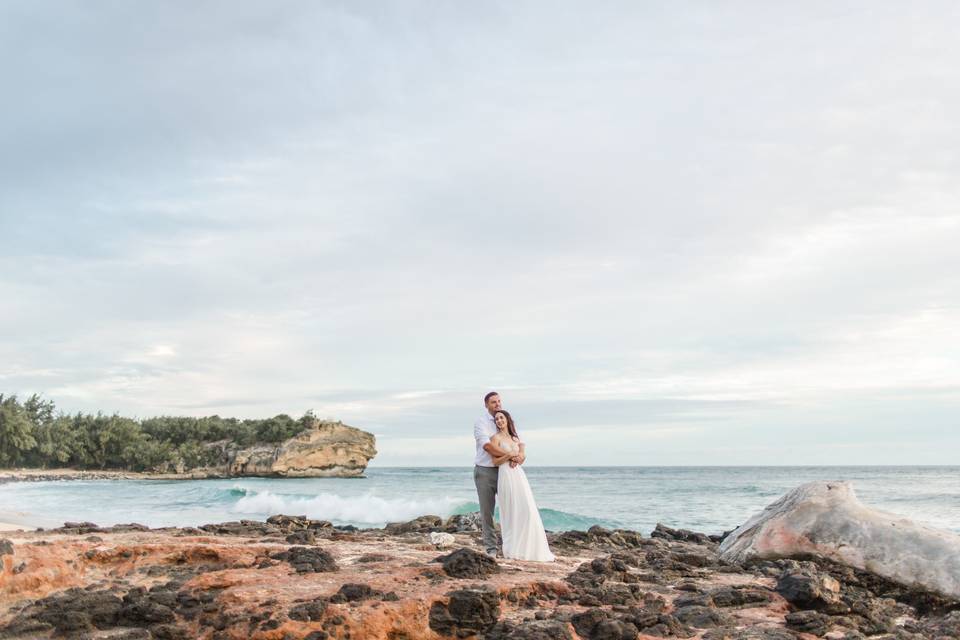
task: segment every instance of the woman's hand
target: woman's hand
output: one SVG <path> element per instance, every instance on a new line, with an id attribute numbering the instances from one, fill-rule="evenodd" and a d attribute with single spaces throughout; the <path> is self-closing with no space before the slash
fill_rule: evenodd
<path id="1" fill-rule="evenodd" d="M 521 442 L 519 444 L 519 451 L 518 455 L 514 458 L 517 465 L 522 465 L 525 461 L 525 444 Z"/>

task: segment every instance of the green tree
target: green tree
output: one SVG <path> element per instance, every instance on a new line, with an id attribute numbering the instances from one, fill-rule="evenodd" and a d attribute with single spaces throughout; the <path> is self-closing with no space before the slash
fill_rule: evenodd
<path id="1" fill-rule="evenodd" d="M 115 414 L 105 419 L 97 435 L 100 446 L 100 460 L 101 468 L 110 467 L 125 467 L 127 463 L 126 454 L 133 448 L 142 446 L 145 439 L 138 422 Z"/>
<path id="2" fill-rule="evenodd" d="M 28 414 L 18 402 L 15 395 L 6 398 L 0 393 L 0 465 L 11 466 L 19 464 L 24 458 L 27 452 L 34 448 L 36 441 L 33 435 L 33 426 Z"/>
<path id="3" fill-rule="evenodd" d="M 261 442 L 281 442 L 310 427 L 315 419 L 312 410 L 296 421 L 285 413 L 262 420 L 225 418 L 216 415 L 199 418 L 178 416 L 161 416 L 139 420 L 114 415 L 76 413 L 72 415 L 57 412 L 54 403 L 34 394 L 21 404 L 16 397 L 0 395 L 0 465 L 25 465 L 41 467 L 70 465 L 79 468 L 121 468 L 141 470 L 158 470 L 181 465 L 187 469 L 220 464 L 226 446 L 209 446 L 215 442 L 245 447 Z"/>
<path id="4" fill-rule="evenodd" d="M 166 466 L 174 457 L 173 447 L 167 442 L 159 442 L 146 436 L 143 441 L 135 445 L 130 443 L 124 453 L 124 457 L 128 462 L 129 468 L 136 471 L 164 471 Z"/>

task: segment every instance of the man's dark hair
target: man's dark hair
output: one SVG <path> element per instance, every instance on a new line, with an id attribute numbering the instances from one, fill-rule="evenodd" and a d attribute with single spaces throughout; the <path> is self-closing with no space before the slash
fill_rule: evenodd
<path id="1" fill-rule="evenodd" d="M 486 405 L 490 398 L 494 396 L 498 396 L 499 395 L 496 391 L 491 391 L 484 396 L 484 404 Z"/>

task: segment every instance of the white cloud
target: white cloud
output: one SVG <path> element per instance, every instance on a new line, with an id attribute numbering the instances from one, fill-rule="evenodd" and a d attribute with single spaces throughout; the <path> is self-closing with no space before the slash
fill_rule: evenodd
<path id="1" fill-rule="evenodd" d="M 451 463 L 487 389 L 499 388 L 530 431 L 556 435 L 542 442 L 545 459 L 570 462 L 588 442 L 548 430 L 588 426 L 604 438 L 646 433 L 653 450 L 606 450 L 607 459 L 707 463 L 732 438 L 774 451 L 801 450 L 791 433 L 816 433 L 827 451 L 852 432 L 867 442 L 899 442 L 875 427 L 911 433 L 910 462 L 949 462 L 940 432 L 957 406 L 960 273 L 960 125 L 948 106 L 960 99 L 959 45 L 949 25 L 957 7 L 848 9 L 615 4 L 587 9 L 542 4 L 389 8 L 294 5 L 280 11 L 242 2 L 223 13 L 190 16 L 159 6 L 149 10 L 135 39 L 117 8 L 4 6 L 0 58 L 9 93 L 22 97 L 3 106 L 0 205 L 0 335 L 0 393 L 43 392 L 69 410 L 257 416 L 310 409 L 384 434 L 383 459 Z M 923 38 L 900 38 L 905 21 Z"/>

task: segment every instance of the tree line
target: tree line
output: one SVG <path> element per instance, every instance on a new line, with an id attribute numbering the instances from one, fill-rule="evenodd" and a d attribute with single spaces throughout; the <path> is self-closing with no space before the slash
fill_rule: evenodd
<path id="1" fill-rule="evenodd" d="M 250 419 L 222 418 L 216 415 L 201 418 L 169 416 L 136 419 L 114 415 L 57 412 L 54 401 L 46 400 L 35 394 L 21 403 L 16 396 L 0 394 L 0 468 L 8 467 L 102 469 L 119 469 L 137 471 L 164 471 L 216 465 L 221 463 L 221 447 L 204 446 L 212 442 L 228 440 L 243 448 L 258 443 L 275 443 L 288 439 L 310 427 L 315 418 L 310 410 L 297 420 L 284 413 L 267 419 Z"/>

